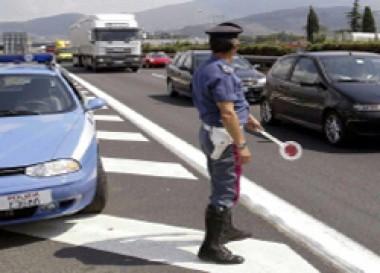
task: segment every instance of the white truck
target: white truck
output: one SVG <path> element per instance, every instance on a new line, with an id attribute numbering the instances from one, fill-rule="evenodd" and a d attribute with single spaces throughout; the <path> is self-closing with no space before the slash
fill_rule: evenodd
<path id="1" fill-rule="evenodd" d="M 137 22 L 134 15 L 121 13 L 122 14 L 102 14 L 90 15 L 83 18 L 70 27 L 70 38 L 73 49 L 73 65 L 78 66 L 85 67 L 90 70 L 96 71 L 101 68 L 130 68 L 133 72 L 137 72 L 141 65 L 142 48 L 141 33 Z"/>

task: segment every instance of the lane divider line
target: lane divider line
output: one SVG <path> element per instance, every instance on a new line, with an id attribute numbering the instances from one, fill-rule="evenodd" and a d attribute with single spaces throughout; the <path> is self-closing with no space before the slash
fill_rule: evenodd
<path id="1" fill-rule="evenodd" d="M 176 163 L 170 163 L 150 161 L 131 159 L 107 158 L 102 158 L 103 167 L 107 173 L 130 174 L 138 175 L 159 177 L 172 178 L 194 180 L 199 180 L 195 176 L 180 164 Z"/>
<path id="2" fill-rule="evenodd" d="M 145 142 L 146 142 L 150 141 L 140 133 L 124 132 L 117 132 L 101 131 L 97 131 L 97 138 L 103 140 L 123 141 Z"/>
<path id="3" fill-rule="evenodd" d="M 242 178 L 241 185 L 241 201 L 249 210 L 265 219 L 294 240 L 300 243 L 321 257 L 327 260 L 340 271 L 345 272 L 353 272 L 378 273 L 380 266 L 380 257 L 376 254 L 348 237 L 311 216 L 280 198 L 247 178 Z M 201 151 L 143 116 L 100 89 L 79 77 L 71 73 L 69 75 L 97 96 L 104 99 L 108 104 L 122 116 L 155 140 L 171 151 L 194 168 L 205 177 L 208 177 L 206 159 Z"/>
<path id="4" fill-rule="evenodd" d="M 124 120 L 118 116 L 114 115 L 94 115 L 94 120 L 97 121 L 101 121 L 118 122 L 123 122 Z"/>
<path id="5" fill-rule="evenodd" d="M 152 73 L 152 76 L 156 78 L 162 79 L 166 79 L 166 76 L 162 74 L 156 73 Z"/>

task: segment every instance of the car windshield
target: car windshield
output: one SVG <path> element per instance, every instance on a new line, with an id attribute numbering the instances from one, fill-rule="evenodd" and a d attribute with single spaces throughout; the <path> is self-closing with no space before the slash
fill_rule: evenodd
<path id="1" fill-rule="evenodd" d="M 252 69 L 252 67 L 250 63 L 247 60 L 240 56 L 235 56 L 232 64 L 235 69 L 240 70 L 245 70 Z"/>
<path id="2" fill-rule="evenodd" d="M 61 81 L 57 77 L 41 75 L 0 75 L 0 117 L 8 116 L 27 115 L 32 115 L 51 114 L 69 111 L 71 109 L 75 106 L 75 104 L 71 96 Z"/>
<path id="3" fill-rule="evenodd" d="M 368 56 L 336 56 L 332 57 L 330 56 L 321 58 L 322 63 L 328 75 L 332 80 L 342 82 L 380 82 L 380 57 Z"/>
<path id="4" fill-rule="evenodd" d="M 211 56 L 211 53 L 204 53 L 200 54 L 196 54 L 195 57 L 195 66 L 196 68 L 200 66 L 203 62 L 207 61 Z"/>
<path id="5" fill-rule="evenodd" d="M 168 56 L 164 53 L 153 53 L 149 56 L 152 58 L 167 58 Z"/>
<path id="6" fill-rule="evenodd" d="M 233 60 L 232 66 L 237 70 L 245 70 L 252 69 L 252 67 L 248 61 L 242 57 L 240 56 L 235 56 Z M 195 60 L 195 67 L 197 67 L 207 60 L 211 57 L 211 53 L 204 53 L 196 55 Z"/>
<path id="7" fill-rule="evenodd" d="M 118 29 L 114 30 L 112 29 L 102 30 L 99 29 L 95 30 L 95 37 L 96 41 L 128 41 L 132 39 L 134 39 L 138 37 L 139 31 L 138 29 Z"/>

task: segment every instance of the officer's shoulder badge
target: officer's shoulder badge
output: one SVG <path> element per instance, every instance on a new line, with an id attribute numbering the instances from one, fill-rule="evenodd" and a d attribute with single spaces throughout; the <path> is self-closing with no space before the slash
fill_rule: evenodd
<path id="1" fill-rule="evenodd" d="M 219 65 L 223 72 L 225 72 L 227 74 L 232 74 L 234 71 L 232 67 L 225 64 L 219 64 Z"/>

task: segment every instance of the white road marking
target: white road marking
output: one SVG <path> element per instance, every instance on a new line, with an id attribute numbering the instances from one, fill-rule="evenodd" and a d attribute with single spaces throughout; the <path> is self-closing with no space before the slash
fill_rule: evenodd
<path id="1" fill-rule="evenodd" d="M 97 121 L 101 121 L 118 122 L 123 122 L 123 118 L 122 120 L 119 116 L 113 115 L 94 115 L 94 119 Z"/>
<path id="2" fill-rule="evenodd" d="M 249 209 L 256 214 L 258 214 L 294 239 L 300 242 L 321 257 L 328 260 L 337 268 L 346 272 L 355 272 L 378 273 L 380 266 L 380 257 L 376 254 L 343 234 L 325 224 L 285 201 L 244 177 L 241 182 L 241 202 Z M 147 134 L 184 160 L 207 178 L 206 159 L 201 151 L 146 118 L 90 83 L 71 73 L 70 76 L 98 96 L 107 101 L 109 105 L 123 116 L 142 130 Z"/>
<path id="3" fill-rule="evenodd" d="M 318 271 L 305 261 L 296 253 L 286 245 L 277 243 L 250 239 L 240 242 L 235 242 L 228 245 L 233 251 L 242 255 L 247 259 L 243 265 L 235 265 L 229 266 L 204 263 L 197 259 L 196 253 L 203 238 L 203 231 L 161 224 L 103 215 L 97 215 L 84 218 L 62 219 L 53 220 L 6 228 L 10 231 L 71 245 L 88 248 L 120 255 L 130 256 L 146 260 L 153 261 L 189 269 L 215 273 L 246 273 L 250 272 L 265 273 L 317 273 Z"/>
<path id="4" fill-rule="evenodd" d="M 119 132 L 114 132 L 98 131 L 97 134 L 97 138 L 99 139 L 106 140 L 125 141 L 148 142 L 149 141 L 148 139 L 144 137 L 141 133 Z"/>
<path id="5" fill-rule="evenodd" d="M 107 173 L 131 174 L 138 175 L 160 177 L 196 180 L 199 179 L 190 172 L 180 164 L 176 163 L 169 163 L 149 161 L 130 159 L 106 158 L 102 158 L 103 167 Z"/>
<path id="6" fill-rule="evenodd" d="M 86 96 L 86 95 L 90 94 L 89 91 L 85 90 L 81 91 L 80 91 L 82 95 Z"/>
<path id="7" fill-rule="evenodd" d="M 87 96 L 86 99 L 89 100 L 95 99 L 97 97 L 91 96 Z"/>
<path id="8" fill-rule="evenodd" d="M 152 73 L 152 76 L 156 78 L 162 79 L 166 79 L 166 76 L 162 74 L 154 73 Z"/>

